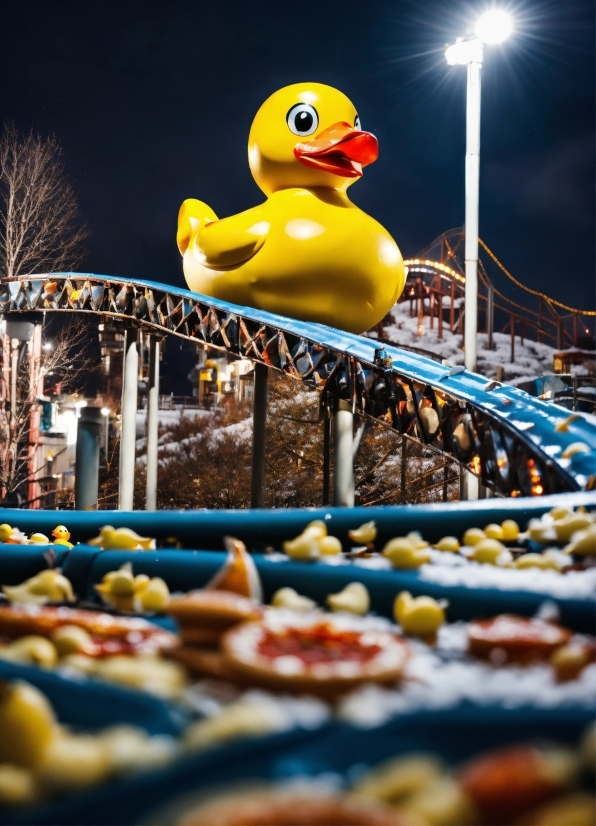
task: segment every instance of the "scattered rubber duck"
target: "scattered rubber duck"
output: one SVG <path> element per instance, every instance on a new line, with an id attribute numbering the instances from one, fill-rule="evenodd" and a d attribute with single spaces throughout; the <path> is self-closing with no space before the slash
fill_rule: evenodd
<path id="1" fill-rule="evenodd" d="M 368 613 L 370 609 L 370 598 L 369 593 L 365 586 L 359 582 L 351 582 L 343 590 L 335 594 L 329 594 L 326 601 L 333 612 L 347 612 L 362 616 Z"/>
<path id="2" fill-rule="evenodd" d="M 192 198 L 183 202 L 178 218 L 177 243 L 183 258 L 184 275 L 191 290 L 241 305 L 245 305 L 307 321 L 317 322 L 360 334 L 377 324 L 396 302 L 406 283 L 402 256 L 393 238 L 380 224 L 354 205 L 348 198 L 345 190 L 362 176 L 362 167 L 376 161 L 379 146 L 374 135 L 361 130 L 359 117 L 353 104 L 341 91 L 319 83 L 298 83 L 278 90 L 265 101 L 254 118 L 249 137 L 249 165 L 255 181 L 268 198 L 262 205 L 220 220 L 208 205 Z"/>
<path id="3" fill-rule="evenodd" d="M 249 598 L 262 602 L 263 598 L 263 589 L 255 563 L 245 546 L 241 541 L 232 537 L 224 537 L 224 545 L 227 549 L 228 555 L 224 564 L 205 587 L 208 590 L 221 590 L 230 591 Z"/>
<path id="4" fill-rule="evenodd" d="M 134 530 L 126 528 L 120 528 L 116 529 L 109 525 L 101 528 L 98 536 L 93 539 L 88 540 L 87 544 L 100 547 L 103 550 L 107 549 L 120 550 L 140 550 L 138 549 L 150 550 L 155 548 L 155 539 L 139 536 Z"/>
<path id="5" fill-rule="evenodd" d="M 8 534 L 5 539 L 2 539 L 3 542 L 7 544 L 29 544 L 30 542 L 29 538 L 21 531 L 17 528 L 11 528 Z M 1 527 L 4 528 L 3 534 L 6 534 L 10 526 L 6 525 L 2 525 Z"/>
<path id="6" fill-rule="evenodd" d="M 504 539 L 504 532 L 502 526 L 496 523 L 491 523 L 484 528 L 484 532 L 486 537 L 491 539 L 495 539 L 500 541 Z"/>
<path id="7" fill-rule="evenodd" d="M 315 520 L 308 524 L 302 533 L 294 539 L 283 543 L 283 552 L 292 559 L 306 561 L 312 561 L 326 555 L 337 555 L 343 551 L 341 541 L 336 537 L 328 535 L 326 523 L 321 520 Z"/>
<path id="8" fill-rule="evenodd" d="M 61 574 L 60 569 L 48 569 L 41 572 L 17 586 L 2 586 L 2 590 L 8 600 L 14 603 L 43 605 L 51 602 L 55 603 L 74 602 L 74 596 L 72 586 L 69 580 Z"/>
<path id="9" fill-rule="evenodd" d="M 0 542 L 5 543 L 9 539 L 13 532 L 13 528 L 6 523 L 2 523 L 4 524 L 0 524 Z"/>
<path id="10" fill-rule="evenodd" d="M 520 569 L 536 568 L 544 570 L 554 570 L 560 573 L 563 567 L 557 552 L 552 552 L 546 551 L 542 554 L 532 553 L 526 553 L 517 558 L 514 563 L 515 568 Z"/>
<path id="11" fill-rule="evenodd" d="M 50 544 L 50 540 L 46 535 L 38 532 L 31 534 L 28 541 L 32 544 Z"/>
<path id="12" fill-rule="evenodd" d="M 453 536 L 445 536 L 440 539 L 434 546 L 435 549 L 443 552 L 456 553 L 460 550 L 460 544 L 457 538 Z"/>
<path id="13" fill-rule="evenodd" d="M 486 538 L 485 532 L 479 528 L 473 527 L 466 530 L 463 537 L 463 545 L 472 547 L 479 543 L 482 540 Z"/>
<path id="14" fill-rule="evenodd" d="M 410 592 L 404 590 L 396 598 L 394 604 L 394 617 L 401 626 L 404 632 L 416 636 L 428 637 L 434 635 L 445 621 L 445 604 L 429 596 L 421 596 L 414 598 Z"/>
<path id="15" fill-rule="evenodd" d="M 481 564 L 488 564 L 500 567 L 508 567 L 513 561 L 513 556 L 503 544 L 499 540 L 486 537 L 474 545 L 471 552 L 468 557 Z"/>
<path id="16" fill-rule="evenodd" d="M 391 540 L 386 544 L 382 552 L 383 556 L 387 558 L 395 568 L 410 569 L 417 568 L 430 561 L 431 555 L 426 547 L 417 547 L 416 543 L 409 535 L 405 537 L 398 537 Z"/>
<path id="17" fill-rule="evenodd" d="M 571 538 L 571 542 L 564 547 L 564 553 L 568 554 L 572 554 L 580 556 L 592 556 L 596 557 L 596 524 L 592 524 L 587 527 L 574 533 Z"/>
<path id="18" fill-rule="evenodd" d="M 357 529 L 348 531 L 348 537 L 353 541 L 360 545 L 364 545 L 367 549 L 372 550 L 374 546 L 374 542 L 377 536 L 377 529 L 374 521 L 370 521 L 365 523 L 358 528 Z"/>
<path id="19" fill-rule="evenodd" d="M 45 637 L 38 635 L 28 635 L 19 638 L 0 648 L 0 659 L 12 662 L 52 669 L 56 664 L 58 659 L 58 651 L 51 641 Z"/>
<path id="20" fill-rule="evenodd" d="M 518 524 L 515 520 L 511 519 L 507 519 L 502 522 L 501 527 L 503 535 L 502 538 L 505 541 L 510 542 L 514 542 L 518 540 L 520 532 L 520 529 Z"/>
<path id="21" fill-rule="evenodd" d="M 67 528 L 62 525 L 58 525 L 54 530 L 51 535 L 55 538 L 53 544 L 61 545 L 70 548 L 74 545 L 69 541 L 71 535 Z"/>
<path id="22" fill-rule="evenodd" d="M 138 613 L 151 612 L 160 613 L 164 611 L 170 601 L 170 593 L 167 585 L 162 578 L 151 578 L 144 574 L 133 575 L 132 563 L 126 562 L 118 570 L 109 572 L 104 576 L 100 584 L 94 586 L 104 602 L 109 606 L 123 613 Z"/>
<path id="23" fill-rule="evenodd" d="M 533 541 L 544 544 L 551 543 L 569 543 L 573 535 L 578 532 L 590 528 L 594 523 L 594 515 L 580 510 L 572 512 L 565 508 L 553 509 L 549 514 L 539 519 L 531 519 L 528 526 L 528 537 Z"/>
<path id="24" fill-rule="evenodd" d="M 307 597 L 300 595 L 292 587 L 283 587 L 274 593 L 271 603 L 273 607 L 302 612 L 313 611 L 317 606 L 316 602 Z"/>
<path id="25" fill-rule="evenodd" d="M 29 768 L 36 768 L 43 762 L 47 748 L 55 735 L 57 727 L 57 721 L 53 710 L 45 696 L 35 686 L 23 681 L 4 684 L 0 702 L 0 730 L 3 736 L 0 740 L 0 763 L 7 763 Z"/>

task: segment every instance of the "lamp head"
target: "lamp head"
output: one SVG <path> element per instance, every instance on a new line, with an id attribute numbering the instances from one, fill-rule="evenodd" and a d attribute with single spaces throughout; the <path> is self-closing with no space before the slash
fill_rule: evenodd
<path id="1" fill-rule="evenodd" d="M 508 12 L 503 9 L 491 9 L 480 16 L 476 24 L 474 31 L 477 38 L 483 43 L 492 45 L 501 43 L 509 37 L 513 30 L 513 24 L 511 16 Z"/>

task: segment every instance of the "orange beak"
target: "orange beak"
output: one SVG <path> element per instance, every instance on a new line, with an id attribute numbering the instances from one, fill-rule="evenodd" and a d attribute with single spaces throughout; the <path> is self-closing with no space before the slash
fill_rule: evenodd
<path id="1" fill-rule="evenodd" d="M 294 148 L 294 155 L 302 163 L 307 166 L 329 172 L 336 175 L 353 178 L 362 176 L 362 167 L 374 162 L 378 156 L 378 142 L 375 136 L 367 132 L 356 130 L 344 122 L 338 122 L 320 133 L 311 140 L 298 143 Z"/>

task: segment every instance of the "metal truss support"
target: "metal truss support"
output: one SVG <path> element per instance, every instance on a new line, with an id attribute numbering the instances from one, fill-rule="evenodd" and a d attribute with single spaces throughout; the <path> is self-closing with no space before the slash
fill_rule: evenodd
<path id="1" fill-rule="evenodd" d="M 2 279 L 0 286 L 0 311 L 8 321 L 28 319 L 34 313 L 62 312 L 91 313 L 162 335 L 172 335 L 252 360 L 266 369 L 279 370 L 332 399 L 345 401 L 353 412 L 390 427 L 409 440 L 439 450 L 464 467 L 482 475 L 482 484 L 505 496 L 540 495 L 580 489 L 592 489 L 596 482 L 593 469 L 596 452 L 596 428 L 583 417 L 573 421 L 573 434 L 558 428 L 555 406 L 505 386 L 499 387 L 465 370 L 461 374 L 424 357 L 389 346 L 383 359 L 378 359 L 378 342 L 339 331 L 236 306 L 165 285 L 78 273 L 59 273 Z M 130 452 L 128 481 L 121 489 L 131 507 L 134 466 L 134 398 L 129 420 L 125 413 L 123 450 Z M 588 450 L 573 455 L 570 464 L 563 455 L 571 440 L 584 442 Z M 136 365 L 133 386 L 127 386 L 136 398 Z"/>
<path id="2" fill-rule="evenodd" d="M 137 343 L 138 333 L 135 327 L 127 327 L 125 331 L 123 369 L 121 416 L 119 483 L 118 510 L 133 510 L 134 504 L 134 483 L 135 461 L 137 399 L 138 387 L 138 347 Z"/>
<path id="3" fill-rule="evenodd" d="M 83 407 L 80 411 L 80 416 L 78 420 L 75 462 L 75 509 L 88 511 L 97 510 L 98 504 L 99 474 L 101 433 L 103 415 L 100 408 L 92 407 Z"/>
<path id="4" fill-rule="evenodd" d="M 334 418 L 334 480 L 333 505 L 341 507 L 353 507 L 355 499 L 355 487 L 353 463 L 354 450 L 353 441 L 353 416 L 352 407 L 349 402 L 339 399 L 336 404 Z"/>
<path id="5" fill-rule="evenodd" d="M 146 423 L 147 443 L 146 490 L 146 510 L 157 510 L 158 446 L 158 434 L 159 414 L 158 410 L 159 396 L 160 366 L 160 355 L 161 337 L 149 334 L 149 372 L 147 394 L 147 419 Z"/>
<path id="6" fill-rule="evenodd" d="M 253 437 L 251 491 L 251 508 L 264 508 L 265 496 L 265 434 L 267 407 L 267 397 L 268 369 L 266 365 L 261 363 L 256 363 L 254 370 L 253 415 Z"/>

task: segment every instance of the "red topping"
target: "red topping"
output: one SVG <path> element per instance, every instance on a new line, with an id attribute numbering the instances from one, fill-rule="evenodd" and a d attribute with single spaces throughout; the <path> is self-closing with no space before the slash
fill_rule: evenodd
<path id="1" fill-rule="evenodd" d="M 308 665 L 333 662 L 368 662 L 376 657 L 382 650 L 381 646 L 374 644 L 365 645 L 362 641 L 362 634 L 354 631 L 341 631 L 324 623 L 304 628 L 287 628 L 280 634 L 265 628 L 262 638 L 257 647 L 258 655 L 273 659 L 284 656 L 295 656 Z"/>
<path id="2" fill-rule="evenodd" d="M 540 620 L 527 618 L 509 614 L 504 614 L 491 619 L 470 623 L 468 627 L 469 652 L 477 656 L 503 662 L 510 660 L 525 663 L 545 660 L 549 658 L 553 651 L 567 642 L 572 632 L 568 629 Z"/>

